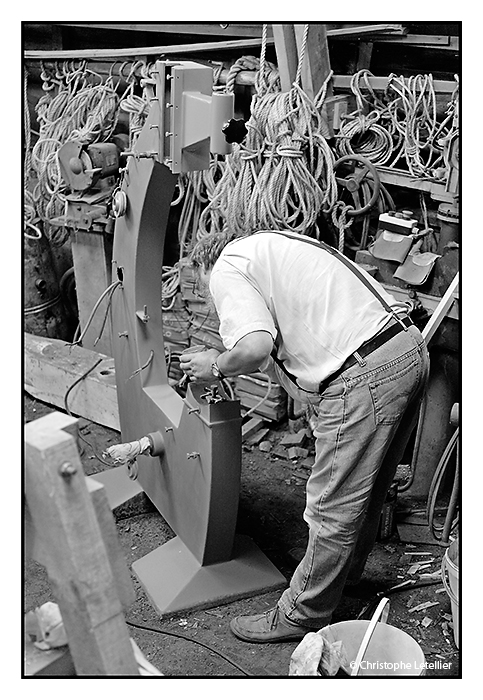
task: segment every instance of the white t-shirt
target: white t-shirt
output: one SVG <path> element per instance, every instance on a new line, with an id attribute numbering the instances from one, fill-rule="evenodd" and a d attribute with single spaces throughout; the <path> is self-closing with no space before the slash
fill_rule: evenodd
<path id="1" fill-rule="evenodd" d="M 266 231 L 235 240 L 225 247 L 213 268 L 210 281 L 210 289 L 220 320 L 219 332 L 225 347 L 229 350 L 243 337 L 254 331 L 266 331 L 272 335 L 277 351 L 277 356 L 287 371 L 296 377 L 298 385 L 309 392 L 316 391 L 320 382 L 339 368 L 350 354 L 384 327 L 390 316 L 381 303 L 356 275 L 331 253 L 298 239 L 308 238 L 299 235 L 289 238 L 276 232 Z M 405 305 L 398 302 L 377 282 L 363 271 L 365 275 L 392 308 L 399 312 L 406 311 Z M 276 377 L 293 396 L 300 397 L 291 391 L 292 384 L 276 366 Z M 267 371 L 268 365 L 260 369 Z"/>

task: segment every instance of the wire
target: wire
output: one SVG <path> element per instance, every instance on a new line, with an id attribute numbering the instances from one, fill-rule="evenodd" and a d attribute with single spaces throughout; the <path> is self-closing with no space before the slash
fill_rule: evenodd
<path id="1" fill-rule="evenodd" d="M 109 294 L 110 294 L 109 302 L 107 308 L 108 311 L 114 290 L 118 287 L 122 285 L 121 281 L 117 280 L 107 287 L 102 293 L 96 302 L 85 325 L 84 329 L 78 339 L 67 344 L 71 346 L 80 344 L 85 336 L 100 305 L 104 298 Z M 107 317 L 107 311 L 106 313 L 106 317 L 103 322 L 102 327 L 101 334 L 105 325 L 105 321 Z M 99 338 L 95 341 L 99 340 Z"/>
<path id="2" fill-rule="evenodd" d="M 272 387 L 272 383 L 271 379 L 269 375 L 267 375 L 268 383 L 267 390 L 265 394 L 257 404 L 256 404 L 245 413 L 243 417 L 245 418 L 253 413 L 267 400 L 270 393 Z"/>
<path id="3" fill-rule="evenodd" d="M 91 367 L 68 388 L 64 396 L 64 406 L 65 410 L 69 416 L 73 416 L 71 412 L 68 405 L 68 397 L 74 387 L 86 378 L 105 358 L 99 358 L 95 363 L 92 367 Z M 87 444 L 92 451 L 95 457 L 103 464 L 109 467 L 113 466 L 110 464 L 97 454 L 93 446 L 85 439 L 79 430 L 78 434 L 81 440 Z"/>
<path id="4" fill-rule="evenodd" d="M 146 625 L 140 624 L 126 618 L 126 624 L 133 627 L 140 629 L 170 636 L 188 641 L 203 647 L 211 652 L 216 654 L 247 676 L 252 676 L 252 674 L 247 671 L 227 656 L 217 650 L 209 645 L 194 639 L 178 633 L 170 632 Z"/>
<path id="5" fill-rule="evenodd" d="M 439 580 L 435 581 L 425 581 L 404 586 L 400 585 L 396 587 L 392 587 L 383 592 L 378 592 L 374 598 L 366 604 L 358 614 L 356 619 L 362 619 L 363 616 L 371 612 L 377 605 L 381 598 L 387 597 L 399 593 L 404 593 L 404 592 L 429 586 L 440 585 L 442 581 Z"/>

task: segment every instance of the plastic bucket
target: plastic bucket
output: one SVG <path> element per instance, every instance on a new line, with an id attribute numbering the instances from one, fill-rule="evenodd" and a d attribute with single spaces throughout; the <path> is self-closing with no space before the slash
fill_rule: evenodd
<path id="1" fill-rule="evenodd" d="M 451 602 L 452 615 L 453 619 L 453 630 L 455 645 L 459 649 L 459 539 L 457 538 L 447 549 L 442 560 L 442 581 Z"/>
<path id="2" fill-rule="evenodd" d="M 388 624 L 379 622 L 376 626 L 360 667 L 358 676 L 425 676 L 425 656 L 418 642 L 405 632 Z M 370 620 L 351 620 L 331 624 L 330 629 L 336 641 L 342 641 L 348 663 L 354 662 Z"/>

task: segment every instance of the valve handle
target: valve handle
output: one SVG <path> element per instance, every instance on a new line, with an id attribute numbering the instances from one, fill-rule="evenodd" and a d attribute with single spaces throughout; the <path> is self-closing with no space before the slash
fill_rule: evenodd
<path id="1" fill-rule="evenodd" d="M 246 136 L 248 132 L 243 119 L 230 119 L 230 121 L 226 123 L 222 129 L 222 132 L 225 136 L 225 140 L 229 143 L 242 143 Z"/>
<path id="2" fill-rule="evenodd" d="M 374 164 L 366 158 L 354 154 L 344 156 L 337 160 L 334 165 L 334 173 L 340 164 L 347 162 L 353 162 L 360 163 L 361 167 L 358 173 L 355 172 L 345 178 L 336 177 L 337 182 L 348 190 L 353 196 L 356 205 L 360 203 L 358 192 L 362 181 L 369 172 L 372 176 L 374 181 L 374 188 L 370 200 L 363 206 L 357 206 L 347 211 L 347 215 L 353 217 L 365 213 L 371 209 L 378 199 L 380 191 L 380 177 Z"/>

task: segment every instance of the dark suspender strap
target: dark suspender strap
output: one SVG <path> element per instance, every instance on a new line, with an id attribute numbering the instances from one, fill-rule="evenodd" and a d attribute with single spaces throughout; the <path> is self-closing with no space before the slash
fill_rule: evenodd
<path id="1" fill-rule="evenodd" d="M 370 283 L 359 268 L 351 261 L 334 248 L 321 241 L 305 238 L 280 231 L 270 231 L 291 239 L 307 243 L 324 250 L 335 257 L 354 273 L 358 278 L 376 297 L 381 303 L 387 312 L 391 314 L 401 325 L 404 330 L 407 331 L 407 326 L 381 295 Z M 277 356 L 276 350 L 272 349 L 271 356 L 274 361 L 283 372 L 295 385 L 299 389 L 308 393 L 314 393 L 306 390 L 299 386 L 296 377 L 287 371 L 282 362 Z"/>
<path id="2" fill-rule="evenodd" d="M 272 231 L 294 240 L 301 241 L 315 246 L 324 250 L 335 257 L 353 272 L 359 279 L 376 297 L 381 303 L 387 312 L 391 314 L 401 325 L 406 330 L 408 330 L 406 326 L 396 313 L 381 295 L 370 283 L 356 264 L 351 261 L 334 248 L 323 242 L 312 239 L 302 238 L 300 236 L 292 235 L 286 232 L 278 231 Z"/>

